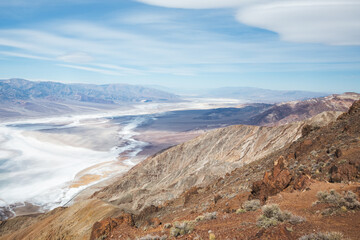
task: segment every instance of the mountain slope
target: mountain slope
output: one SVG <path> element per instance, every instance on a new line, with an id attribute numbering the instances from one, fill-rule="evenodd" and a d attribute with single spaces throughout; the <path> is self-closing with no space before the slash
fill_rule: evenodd
<path id="1" fill-rule="evenodd" d="M 273 106 L 269 109 L 258 115 L 254 117 L 249 120 L 249 124 L 258 125 L 265 125 L 269 126 L 285 124 L 290 122 L 299 121 L 303 120 L 318 114 L 325 111 L 347 111 L 354 102 L 355 101 L 360 99 L 360 94 L 356 93 L 345 93 L 340 95 L 336 94 L 320 98 L 315 98 L 303 101 L 298 101 L 288 102 L 277 104 Z"/>
<path id="2" fill-rule="evenodd" d="M 291 144 L 263 158 L 241 167 L 222 177 L 201 186 L 196 186 L 189 188 L 178 197 L 159 205 L 145 209 L 135 218 L 137 226 L 142 226 L 145 231 L 123 224 L 109 231 L 107 228 L 109 220 L 99 222 L 93 226 L 92 239 L 96 239 L 98 233 L 102 233 L 105 239 L 116 239 L 123 234 L 130 236 L 161 236 L 165 233 L 168 237 L 173 231 L 163 227 L 161 223 L 168 223 L 181 229 L 187 224 L 193 224 L 193 230 L 188 233 L 184 232 L 175 239 L 191 239 L 196 238 L 208 239 L 212 233 L 218 239 L 263 239 L 294 240 L 306 235 L 324 232 L 339 232 L 344 236 L 336 239 L 358 239 L 358 227 L 360 223 L 360 204 L 359 200 L 360 190 L 360 146 L 359 142 L 360 132 L 360 101 L 356 101 L 347 112 L 338 117 L 336 121 L 320 128 L 313 128 L 305 127 L 300 138 Z M 267 204 L 278 204 L 282 210 L 292 215 L 291 221 L 273 220 L 268 227 L 261 227 L 258 223 L 260 215 L 265 214 L 262 210 L 244 210 L 245 202 L 249 199 L 260 198 Z M 318 202 L 325 193 L 330 191 L 327 202 Z"/>
<path id="3" fill-rule="evenodd" d="M 207 97 L 226 98 L 240 99 L 245 100 L 252 102 L 265 103 L 272 103 L 288 101 L 303 100 L 311 98 L 323 97 L 329 94 L 325 93 L 305 91 L 285 91 L 265 89 L 260 88 L 244 87 L 225 87 L 211 90 L 201 96 Z"/>
<path id="4" fill-rule="evenodd" d="M 129 104 L 143 102 L 176 102 L 181 101 L 178 96 L 162 91 L 150 88 L 146 88 L 141 86 L 120 84 L 95 85 L 87 84 L 66 84 L 54 82 L 36 82 L 20 79 L 11 79 L 7 80 L 0 80 L 0 120 L 9 120 L 22 118 L 37 117 L 35 118 L 76 113 L 91 113 L 91 112 L 117 109 L 128 106 Z"/>
<path id="5" fill-rule="evenodd" d="M 94 85 L 90 84 L 66 84 L 55 82 L 34 82 L 21 79 L 0 80 L 0 101 L 32 100 L 30 99 L 43 99 L 57 101 L 71 100 L 76 101 L 102 103 L 136 102 L 139 102 L 144 100 L 157 101 L 169 101 L 180 100 L 177 96 L 166 92 L 150 88 L 147 88 L 140 86 L 121 84 Z"/>
<path id="6" fill-rule="evenodd" d="M 96 193 L 95 196 L 127 209 L 140 210 L 151 205 L 157 205 L 167 200 L 172 199 L 193 186 L 206 184 L 215 179 L 237 168 L 262 158 L 275 151 L 288 145 L 301 136 L 301 132 L 303 127 L 308 124 L 323 125 L 335 119 L 341 113 L 335 112 L 327 112 L 306 121 L 275 127 L 265 127 L 238 125 L 215 130 L 185 143 L 171 148 L 165 151 L 147 159 L 132 169 L 122 177 L 109 186 Z"/>
<path id="7" fill-rule="evenodd" d="M 133 239 L 150 233 L 156 235 L 169 234 L 161 223 L 173 223 L 178 220 L 192 220 L 205 212 L 217 211 L 219 219 L 203 221 L 197 224 L 193 233 L 178 238 L 191 239 L 198 235 L 204 239 L 209 237 L 208 231 L 212 230 L 219 239 L 233 238 L 248 239 L 297 239 L 302 235 L 317 230 L 344 229 L 352 236 L 357 236 L 357 225 L 360 211 L 343 213 L 343 215 L 324 219 L 315 212 L 318 208 L 312 208 L 310 204 L 316 200 L 316 191 L 333 188 L 339 191 L 356 190 L 356 185 L 333 184 L 328 186 L 326 182 L 320 182 L 310 186 L 310 190 L 305 193 L 294 191 L 294 183 L 287 184 L 288 190 L 275 197 L 268 195 L 266 201 L 275 202 L 297 214 L 306 216 L 308 222 L 298 225 L 282 225 L 263 230 L 255 225 L 260 210 L 239 215 L 234 213 L 248 197 L 253 183 L 258 180 L 263 181 L 264 172 L 269 171 L 279 157 L 284 156 L 287 162 L 286 166 L 291 175 L 291 180 L 295 180 L 302 176 L 310 176 L 314 179 L 345 182 L 358 181 L 359 134 L 360 102 L 357 102 L 347 113 L 340 116 L 337 121 L 319 129 L 338 116 L 338 112 L 324 113 L 308 121 L 275 127 L 233 126 L 213 131 L 188 142 L 161 152 L 135 167 L 127 174 L 108 187 L 93 196 L 102 198 L 105 202 L 97 199 L 87 202 L 81 202 L 67 208 L 56 209 L 44 215 L 19 217 L 0 223 L 0 239 L 89 239 L 93 222 L 100 221 L 93 227 L 93 232 L 101 233 L 104 239 L 121 239 L 127 235 Z M 122 209 L 135 210 L 141 214 L 131 217 L 135 221 L 136 229 L 132 224 L 124 223 L 124 216 L 119 213 Z M 347 174 L 352 172 L 355 166 L 355 176 Z M 193 186 L 201 181 L 201 186 Z"/>
<path id="8" fill-rule="evenodd" d="M 335 112 L 321 114 L 306 122 L 301 122 L 278 127 L 234 126 L 215 130 L 178 146 L 169 149 L 149 158 L 135 167 L 108 187 L 95 194 L 93 201 L 79 202 L 67 208 L 56 209 L 44 215 L 16 217 L 0 224 L 0 239 L 49 239 L 57 238 L 88 239 L 93 223 L 107 217 L 118 216 L 121 210 L 127 209 L 127 211 L 142 212 L 137 218 L 140 222 L 157 212 L 157 207 L 153 208 L 149 205 L 157 205 L 171 201 L 176 201 L 176 197 L 180 197 L 181 207 L 183 203 L 183 194 L 197 184 L 207 185 L 235 169 L 237 167 L 246 166 L 250 163 L 272 153 L 276 150 L 288 145 L 301 136 L 301 129 L 308 124 L 322 125 L 336 118 L 341 113 Z M 117 220 L 112 223 L 113 225 L 109 230 L 118 226 Z M 140 230 L 136 230 L 139 234 L 143 234 Z M 102 198 L 100 202 L 95 198 Z M 64 221 L 68 224 L 63 225 Z"/>

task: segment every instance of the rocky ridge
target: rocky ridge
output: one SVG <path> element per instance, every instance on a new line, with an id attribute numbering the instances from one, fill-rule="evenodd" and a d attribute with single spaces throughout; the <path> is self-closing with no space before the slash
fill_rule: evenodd
<path id="1" fill-rule="evenodd" d="M 276 127 L 265 127 L 241 125 L 232 126 L 211 131 L 205 134 L 187 142 L 171 148 L 147 159 L 132 169 L 118 180 L 101 190 L 95 193 L 94 197 L 102 199 L 125 209 L 130 210 L 138 211 L 152 205 L 158 205 L 166 201 L 174 198 L 193 186 L 205 185 L 214 180 L 225 175 L 235 169 L 265 157 L 274 151 L 278 150 L 290 144 L 296 140 L 301 136 L 303 127 L 309 125 L 320 127 L 327 123 L 336 119 L 340 112 L 325 112 L 309 120 Z"/>
<path id="2" fill-rule="evenodd" d="M 177 239 L 209 238 L 212 233 L 218 239 L 298 239 L 303 236 L 315 233 L 336 231 L 347 239 L 357 239 L 360 220 L 360 205 L 359 201 L 360 187 L 360 161 L 358 157 L 360 153 L 360 101 L 357 101 L 347 112 L 339 116 L 337 120 L 321 128 L 311 128 L 305 127 L 300 138 L 288 146 L 276 151 L 261 159 L 250 163 L 233 171 L 225 176 L 217 179 L 204 186 L 192 187 L 178 197 L 158 206 L 154 206 L 147 208 L 134 218 L 136 227 L 122 226 L 109 232 L 103 231 L 105 239 L 117 239 L 120 233 L 126 232 L 132 236 L 161 236 L 165 233 L 170 239 L 174 239 L 171 231 L 166 230 L 167 223 L 178 226 L 179 222 L 188 224 L 193 223 L 195 228 L 188 232 L 184 231 Z M 281 223 L 277 222 L 271 227 L 259 227 L 258 220 L 262 210 L 248 211 L 241 210 L 248 199 L 261 199 L 263 204 L 279 204 L 280 208 L 297 215 L 292 222 Z M 319 202 L 320 191 L 324 195 L 328 192 L 333 195 L 326 204 Z M 196 221 L 211 212 L 216 213 L 216 217 L 205 220 Z M 339 207 L 345 201 L 349 201 L 349 205 Z M 345 200 L 340 196 L 346 196 Z"/>
<path id="3" fill-rule="evenodd" d="M 314 98 L 302 101 L 297 101 L 287 102 L 276 104 L 269 109 L 258 115 L 250 119 L 249 122 L 254 125 L 259 125 L 270 126 L 281 125 L 296 121 L 301 121 L 325 111 L 347 111 L 353 102 L 360 99 L 360 94 L 356 93 L 352 93 L 348 93 L 340 94 L 334 94 L 329 96 L 318 98 Z"/>
<path id="4" fill-rule="evenodd" d="M 57 209 L 44 215 L 19 217 L 0 223 L 0 239 L 84 239 L 88 239 L 91 234 L 92 239 L 135 239 L 146 235 L 159 236 L 166 235 L 171 239 L 169 229 L 164 228 L 166 222 L 173 226 L 175 221 L 190 221 L 209 212 L 218 212 L 215 218 L 198 222 L 193 230 L 177 239 L 209 238 L 209 229 L 219 239 L 296 239 L 314 229 L 324 231 L 332 229 L 345 232 L 347 237 L 356 237 L 360 216 L 358 211 L 347 211 L 339 215 L 323 217 L 316 212 L 322 210 L 322 205 L 313 207 L 311 203 L 315 201 L 317 191 L 332 188 L 338 191 L 350 190 L 357 192 L 359 188 L 359 132 L 360 102 L 356 102 L 347 114 L 342 114 L 334 123 L 324 126 L 339 115 L 338 113 L 324 113 L 310 121 L 272 128 L 264 127 L 234 126 L 210 132 L 187 143 L 171 148 L 148 159 L 133 169 L 123 178 L 124 182 L 111 185 L 95 195 L 92 200 L 76 204 L 70 207 Z M 261 210 L 239 214 L 235 213 L 247 200 L 259 198 L 268 203 L 278 203 L 281 208 L 289 209 L 296 214 L 306 217 L 307 221 L 298 225 L 294 225 L 287 223 L 267 229 L 260 228 L 255 224 Z M 194 169 L 199 170 L 199 179 L 205 182 L 196 186 L 198 178 L 194 178 Z M 164 169 L 160 162 L 170 158 L 168 167 Z M 242 155 L 238 148 L 247 151 L 248 158 Z M 256 146 L 266 152 L 258 151 L 250 146 Z M 188 158 L 183 158 L 177 153 L 187 154 Z M 158 181 L 164 190 L 155 187 Z M 135 187 L 134 193 L 126 188 Z M 120 214 L 125 208 L 129 212 Z M 161 177 L 165 177 L 166 181 L 161 182 Z M 193 163 L 197 168 L 191 169 Z M 244 138 L 242 142 L 237 138 Z M 178 190 L 181 185 L 186 186 Z M 96 209 L 95 205 L 102 206 Z"/>

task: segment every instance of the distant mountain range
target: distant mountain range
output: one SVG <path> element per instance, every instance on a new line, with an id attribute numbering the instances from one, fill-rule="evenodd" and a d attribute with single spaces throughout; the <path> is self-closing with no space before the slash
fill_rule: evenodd
<path id="1" fill-rule="evenodd" d="M 360 151 L 359 139 L 360 135 L 360 101 L 356 101 L 350 108 L 347 113 L 325 112 L 305 121 L 272 127 L 237 125 L 210 131 L 189 141 L 164 150 L 148 158 L 124 174 L 122 173 L 90 196 L 80 198 L 71 206 L 58 208 L 44 214 L 34 214 L 30 216 L 20 216 L 4 221 L 0 224 L 0 239 L 127 239 L 160 239 L 159 235 L 164 235 L 164 239 L 192 239 L 198 235 L 203 239 L 215 239 L 209 237 L 209 228 L 217 239 L 319 239 L 315 234 L 322 236 L 318 231 L 338 231 L 353 239 L 357 239 L 360 213 L 358 188 L 360 163 L 359 157 Z M 266 211 L 279 213 L 279 220 L 271 215 L 266 218 Z M 265 221 L 272 221 L 267 226 L 261 226 Z M 327 201 L 329 196 L 336 200 Z M 343 97 L 335 96 L 340 101 Z"/>
<path id="2" fill-rule="evenodd" d="M 316 92 L 306 91 L 285 91 L 264 89 L 260 88 L 244 87 L 223 87 L 225 88 L 220 88 L 209 90 L 205 93 L 200 95 L 203 97 L 222 98 L 229 98 L 246 100 L 251 102 L 264 103 L 275 103 L 289 101 L 310 99 L 311 98 L 323 97 L 329 95 L 329 93 Z"/>
<path id="3" fill-rule="evenodd" d="M 260 88 L 250 87 L 226 87 L 216 88 L 210 89 L 205 87 L 200 89 L 171 88 L 157 85 L 149 85 L 149 87 L 176 94 L 183 96 L 199 98 L 214 98 L 237 99 L 254 103 L 276 103 L 292 101 L 304 100 L 312 98 L 324 97 L 332 93 L 318 92 L 309 91 L 287 90 L 273 90 Z"/>
<path id="4" fill-rule="evenodd" d="M 32 117 L 44 117 L 74 113 L 88 113 L 98 111 L 110 110 L 128 106 L 133 103 L 150 102 L 175 102 L 182 101 L 180 97 L 174 94 L 151 88 L 141 86 L 121 84 L 108 84 L 104 85 L 84 84 L 67 84 L 56 82 L 37 82 L 20 79 L 9 79 L 7 80 L 0 80 L 0 120 L 7 120 Z"/>
<path id="5" fill-rule="evenodd" d="M 133 85 L 119 84 L 93 85 L 95 84 L 66 84 L 55 82 L 37 82 L 20 79 L 9 79 L 7 80 L 0 80 L 0 101 L 15 101 L 22 100 L 26 101 L 35 99 L 48 100 L 60 102 L 68 100 L 75 101 L 107 104 L 131 102 L 153 101 L 160 102 L 179 101 L 179 96 L 156 89 Z"/>

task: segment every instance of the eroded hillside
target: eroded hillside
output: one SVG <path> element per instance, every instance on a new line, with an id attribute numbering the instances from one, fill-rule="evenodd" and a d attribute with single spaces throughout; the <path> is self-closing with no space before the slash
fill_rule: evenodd
<path id="1" fill-rule="evenodd" d="M 360 153 L 360 100 L 349 109 L 348 113 L 343 114 L 334 122 L 321 128 L 313 128 L 308 125 L 302 130 L 302 135 L 298 140 L 286 147 L 272 153 L 266 157 L 239 168 L 223 177 L 217 179 L 204 186 L 199 186 L 190 188 L 178 197 L 158 206 L 154 206 L 144 209 L 139 215 L 133 216 L 135 222 L 132 226 L 123 222 L 109 232 L 105 227 L 115 219 L 108 219 L 94 225 L 92 239 L 97 239 L 101 234 L 107 239 L 116 239 L 123 234 L 131 238 L 148 236 L 143 239 L 160 239 L 160 235 L 172 239 L 295 239 L 314 239 L 314 235 L 322 236 L 329 235 L 335 236 L 339 239 L 358 239 L 358 227 L 360 223 L 359 181 L 360 177 L 360 161 L 358 157 Z M 281 212 L 271 213 L 268 218 L 260 216 L 266 213 L 264 208 L 260 209 L 260 204 L 277 209 L 270 204 L 278 204 Z M 251 200 L 259 201 L 255 205 Z"/>
<path id="2" fill-rule="evenodd" d="M 300 122 L 276 127 L 264 127 L 240 125 L 223 128 L 212 131 L 187 142 L 171 148 L 167 150 L 149 158 L 129 171 L 129 172 L 109 186 L 100 191 L 95 193 L 94 196 L 110 202 L 125 209 L 137 210 L 141 210 L 150 205 L 158 205 L 168 200 L 172 199 L 193 186 L 200 185 L 205 185 L 213 180 L 230 172 L 235 169 L 264 157 L 275 151 L 287 146 L 300 137 L 302 129 L 307 124 L 321 126 L 335 119 L 341 113 L 337 112 L 326 112 L 304 122 Z"/>
<path id="3" fill-rule="evenodd" d="M 292 122 L 297 121 L 301 121 L 325 111 L 346 111 L 353 103 L 355 101 L 360 99 L 360 94 L 356 93 L 345 93 L 343 94 L 335 94 L 328 96 L 320 98 L 313 98 L 308 100 L 288 102 L 277 104 L 260 114 L 249 120 L 250 123 L 256 125 L 263 125 L 270 126 L 286 124 Z"/>
<path id="4" fill-rule="evenodd" d="M 115 182 L 94 195 L 91 200 L 75 204 L 67 208 L 58 208 L 46 214 L 13 218 L 0 224 L 1 239 L 135 239 L 148 235 L 147 239 L 158 239 L 164 235 L 168 239 L 272 239 L 297 239 L 301 236 L 315 232 L 339 231 L 351 239 L 356 239 L 360 216 L 356 200 L 360 187 L 359 183 L 360 125 L 360 102 L 356 102 L 347 113 L 340 115 L 335 112 L 322 114 L 310 120 L 277 127 L 233 126 L 213 131 L 178 146 L 173 147 L 147 159 Z M 282 211 L 291 211 L 293 218 L 279 220 L 270 219 L 271 225 L 264 228 L 258 220 L 262 213 L 260 209 L 247 210 L 246 204 L 249 199 L 260 199 L 262 204 L 278 203 Z M 354 209 L 347 205 L 338 208 L 328 203 L 313 204 L 317 199 L 317 192 L 332 189 L 344 197 L 351 189 Z"/>

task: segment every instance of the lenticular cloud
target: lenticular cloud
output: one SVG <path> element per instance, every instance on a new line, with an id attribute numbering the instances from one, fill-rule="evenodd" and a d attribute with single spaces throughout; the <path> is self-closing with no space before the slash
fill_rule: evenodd
<path id="1" fill-rule="evenodd" d="M 152 5 L 153 5 L 164 7 L 175 8 L 196 9 L 201 9 L 222 8 L 227 8 L 238 7 L 252 3 L 251 4 L 259 2 L 261 2 L 264 0 L 137 0 L 137 1 Z"/>
<path id="2" fill-rule="evenodd" d="M 360 3 L 356 3 L 352 1 L 340 0 L 331 1 L 327 0 L 309 1 L 295 1 L 277 1 L 272 3 L 256 5 L 238 10 L 237 18 L 240 22 L 257 27 L 267 29 L 278 33 L 283 40 L 294 42 L 306 42 L 323 43 L 331 45 L 360 45 Z"/>
<path id="3" fill-rule="evenodd" d="M 240 22 L 252 26 L 272 31 L 278 33 L 282 40 L 293 42 L 318 43 L 333 45 L 360 45 L 360 2 L 352 0 L 221 0 L 138 0 L 139 2 L 164 7 L 175 8 L 198 9 L 223 8 L 233 8 L 238 9 L 236 19 Z"/>

